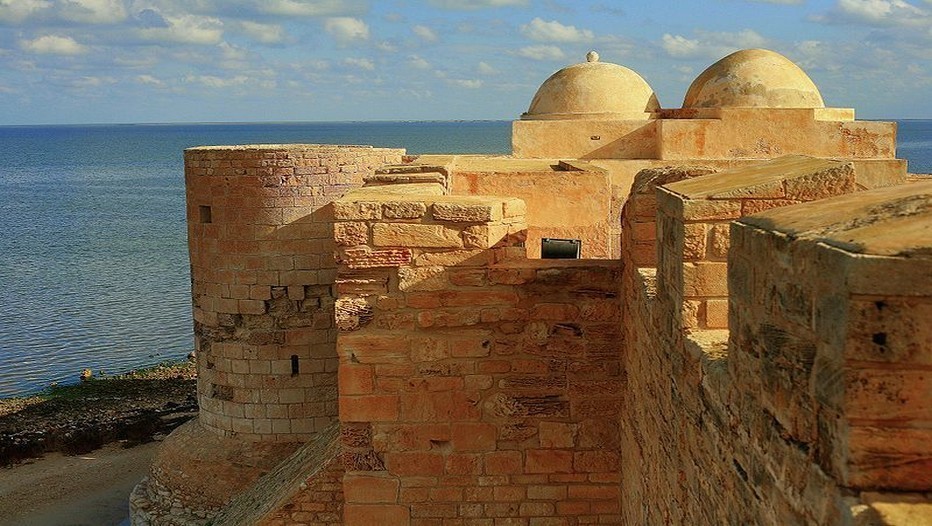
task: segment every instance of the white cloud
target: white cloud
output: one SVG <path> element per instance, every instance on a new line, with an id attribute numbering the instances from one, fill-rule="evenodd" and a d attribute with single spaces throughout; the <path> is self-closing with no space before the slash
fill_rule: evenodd
<path id="1" fill-rule="evenodd" d="M 911 4 L 902 0 L 839 0 L 836 9 L 846 18 L 871 24 L 890 25 L 914 25 L 929 21 L 930 13 L 924 9 Z"/>
<path id="2" fill-rule="evenodd" d="M 70 37 L 53 35 L 45 35 L 32 40 L 21 40 L 20 43 L 21 48 L 28 52 L 39 54 L 70 55 L 79 55 L 87 52 L 87 48 Z"/>
<path id="3" fill-rule="evenodd" d="M 0 0 L 0 21 L 19 23 L 31 18 L 36 18 L 48 20 L 57 20 L 81 24 L 115 24 L 126 20 L 127 12 L 123 0 Z"/>
<path id="4" fill-rule="evenodd" d="M 44 0 L 0 0 L 0 21 L 16 23 L 21 22 L 35 14 L 48 8 L 51 6 L 51 2 Z"/>
<path id="5" fill-rule="evenodd" d="M 423 70 L 430 69 L 431 65 L 428 61 L 417 55 L 411 55 L 409 58 L 409 65 L 414 68 Z"/>
<path id="6" fill-rule="evenodd" d="M 395 43 L 388 41 L 381 41 L 376 44 L 376 48 L 381 51 L 389 53 L 393 53 L 398 51 L 398 47 Z"/>
<path id="7" fill-rule="evenodd" d="M 90 24 L 115 24 L 123 21 L 128 17 L 123 0 L 59 0 L 58 4 L 60 17 L 65 20 L 74 22 Z"/>
<path id="8" fill-rule="evenodd" d="M 348 17 L 333 17 L 327 19 L 325 23 L 325 30 L 335 38 L 339 43 L 344 44 L 356 41 L 367 40 L 369 37 L 369 26 L 364 22 L 356 18 Z"/>
<path id="9" fill-rule="evenodd" d="M 515 54 L 519 56 L 535 60 L 559 60 L 564 58 L 565 56 L 564 52 L 558 47 L 553 45 L 537 45 L 533 46 L 527 46 L 518 50 Z"/>
<path id="10" fill-rule="evenodd" d="M 135 82 L 146 85 L 150 85 L 158 87 L 164 86 L 164 82 L 157 78 L 151 75 L 143 74 L 135 77 Z"/>
<path id="11" fill-rule="evenodd" d="M 223 33 L 223 23 L 217 18 L 184 14 L 177 16 L 161 16 L 166 25 L 162 27 L 152 27 L 142 28 L 138 30 L 140 38 L 146 40 L 187 44 L 212 45 L 220 43 Z"/>
<path id="12" fill-rule="evenodd" d="M 528 5 L 528 0 L 429 0 L 428 3 L 438 8 L 462 10 L 472 10 L 486 8 L 511 7 L 520 7 Z"/>
<path id="13" fill-rule="evenodd" d="M 482 87 L 483 81 L 479 79 L 449 79 L 446 83 L 456 86 L 469 89 L 477 89 Z"/>
<path id="14" fill-rule="evenodd" d="M 422 39 L 427 42 L 434 42 L 438 40 L 438 36 L 434 30 L 426 26 L 422 25 L 416 25 L 411 29 L 416 35 Z"/>
<path id="15" fill-rule="evenodd" d="M 106 84 L 113 84 L 117 81 L 111 77 L 84 76 L 82 77 L 74 78 L 66 83 L 71 87 L 79 89 L 92 88 L 97 88 Z"/>
<path id="16" fill-rule="evenodd" d="M 766 3 L 786 5 L 799 5 L 803 4 L 806 0 L 747 0 L 755 3 Z"/>
<path id="17" fill-rule="evenodd" d="M 248 53 L 245 49 L 222 41 L 218 46 L 222 53 L 222 59 L 230 61 L 244 61 L 247 57 Z"/>
<path id="18" fill-rule="evenodd" d="M 344 64 L 349 66 L 354 67 L 365 70 L 371 71 L 375 69 L 375 64 L 370 59 L 364 58 L 356 58 L 348 57 L 343 60 Z"/>
<path id="19" fill-rule="evenodd" d="M 495 75 L 499 71 L 484 61 L 480 61 L 477 66 L 477 70 L 479 74 L 484 75 Z"/>
<path id="20" fill-rule="evenodd" d="M 342 0 L 254 0 L 250 3 L 256 4 L 259 12 L 272 15 L 291 16 L 305 16 L 309 17 L 322 16 L 330 16 L 351 13 L 360 11 L 359 2 Z"/>
<path id="21" fill-rule="evenodd" d="M 225 78 L 209 75 L 188 75 L 183 78 L 186 83 L 193 83 L 200 84 L 209 88 L 225 88 L 245 85 L 249 79 L 246 75 L 239 75 L 232 77 Z"/>
<path id="22" fill-rule="evenodd" d="M 665 51 L 670 55 L 676 57 L 685 57 L 694 56 L 697 52 L 699 48 L 699 40 L 691 40 L 679 35 L 664 34 L 662 38 L 662 45 Z"/>
<path id="23" fill-rule="evenodd" d="M 669 56 L 676 58 L 710 58 L 717 59 L 740 49 L 759 48 L 767 46 L 767 39 L 750 29 L 746 29 L 737 33 L 697 31 L 697 38 L 689 39 L 681 35 L 664 34 L 662 38 L 662 46 Z"/>
<path id="24" fill-rule="evenodd" d="M 239 22 L 239 26 L 243 34 L 256 41 L 265 44 L 272 44 L 281 43 L 285 37 L 285 33 L 281 25 L 275 24 L 267 24 L 244 20 Z"/>
<path id="25" fill-rule="evenodd" d="M 581 42 L 590 41 L 594 38 L 594 34 L 591 30 L 583 29 L 579 29 L 571 25 L 564 25 L 556 21 L 547 22 L 539 18 L 535 18 L 529 23 L 521 26 L 521 32 L 528 38 L 532 40 L 550 42 Z"/>

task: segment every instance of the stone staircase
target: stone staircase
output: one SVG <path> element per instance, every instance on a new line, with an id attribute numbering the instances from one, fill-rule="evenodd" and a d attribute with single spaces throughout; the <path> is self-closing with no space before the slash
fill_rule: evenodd
<path id="1" fill-rule="evenodd" d="M 239 526 L 249 524 L 260 524 L 264 519 L 277 510 L 302 489 L 302 485 L 326 466 L 339 454 L 339 422 L 334 422 L 310 441 L 260 479 L 248 490 L 234 497 L 224 509 L 211 522 L 211 526 Z"/>

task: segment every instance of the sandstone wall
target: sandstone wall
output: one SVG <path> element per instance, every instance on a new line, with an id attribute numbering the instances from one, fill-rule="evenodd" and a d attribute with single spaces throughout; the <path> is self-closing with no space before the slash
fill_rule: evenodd
<path id="1" fill-rule="evenodd" d="M 508 198 L 404 194 L 357 191 L 335 204 L 339 262 L 337 319 L 342 331 L 338 339 L 340 404 L 344 453 L 344 523 L 352 525 L 390 524 L 539 525 L 620 522 L 619 413 L 624 375 L 619 366 L 618 285 L 619 268 L 616 262 L 529 262 L 521 245 L 526 224 L 524 202 Z"/>
<path id="2" fill-rule="evenodd" d="M 336 272 L 332 257 L 333 235 L 328 203 L 362 182 L 362 177 L 381 165 L 400 162 L 404 150 L 349 146 L 292 145 L 268 145 L 194 148 L 184 152 L 196 344 L 198 355 L 198 395 L 201 424 L 216 432 L 249 440 L 303 441 L 336 418 L 336 359 L 332 285 Z"/>
<path id="3" fill-rule="evenodd" d="M 625 266 L 623 310 L 627 348 L 621 356 L 627 377 L 622 418 L 622 509 L 625 524 L 925 524 L 931 519 L 932 507 L 924 494 L 930 487 L 926 429 L 928 400 L 932 391 L 926 364 L 932 344 L 928 337 L 928 286 L 907 287 L 932 275 L 927 258 L 904 256 L 932 243 L 927 233 L 906 226 L 929 221 L 918 185 L 839 197 L 771 211 L 739 220 L 730 228 L 727 264 L 730 330 L 713 329 L 695 318 L 683 285 L 689 283 L 690 246 L 709 248 L 707 224 L 704 235 L 689 236 L 688 224 L 715 222 L 714 207 L 724 221 L 732 204 L 696 201 L 697 196 L 719 195 L 729 175 L 694 178 L 659 189 L 659 265 L 658 269 Z M 808 179 L 807 194 L 818 200 L 849 184 L 847 169 Z M 887 251 L 871 259 L 857 252 L 872 253 L 845 231 L 868 226 L 869 241 Z M 763 188 L 750 183 L 740 195 L 749 200 Z M 690 217 L 690 209 L 705 209 L 704 218 Z M 805 229 L 799 226 L 802 217 L 815 221 Z M 833 229 L 839 242 L 825 244 Z M 826 210 L 847 211 L 849 215 L 826 214 Z M 782 178 L 783 189 L 794 178 Z"/>

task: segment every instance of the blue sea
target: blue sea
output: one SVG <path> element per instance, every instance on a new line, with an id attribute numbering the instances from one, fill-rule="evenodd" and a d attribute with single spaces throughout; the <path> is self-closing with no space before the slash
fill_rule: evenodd
<path id="1" fill-rule="evenodd" d="M 473 122 L 391 122 L 53 126 L 0 126 L 0 396 L 14 396 L 36 391 L 54 382 L 74 382 L 85 367 L 97 372 L 116 373 L 186 356 L 193 348 L 186 238 L 182 150 L 190 146 L 223 144 L 292 143 L 369 144 L 376 146 L 407 148 L 409 153 L 508 153 L 510 149 L 510 121 Z M 898 155 L 909 160 L 912 172 L 932 172 L 932 120 L 900 121 Z"/>

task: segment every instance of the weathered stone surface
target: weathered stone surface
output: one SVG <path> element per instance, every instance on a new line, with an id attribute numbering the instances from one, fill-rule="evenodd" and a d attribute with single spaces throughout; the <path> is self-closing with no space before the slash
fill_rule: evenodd
<path id="1" fill-rule="evenodd" d="M 407 247 L 460 248 L 464 246 L 460 231 L 442 225 L 378 223 L 372 227 L 373 245 L 381 247 Z"/>
<path id="2" fill-rule="evenodd" d="M 431 206 L 432 217 L 436 220 L 455 222 L 488 222 L 501 220 L 502 216 L 502 208 L 500 202 L 485 204 L 448 203 L 438 202 Z"/>
<path id="3" fill-rule="evenodd" d="M 352 246 L 367 244 L 369 232 L 367 224 L 363 222 L 339 222 L 334 225 L 334 238 L 338 246 Z"/>
<path id="4" fill-rule="evenodd" d="M 338 257 L 339 261 L 351 269 L 366 269 L 384 267 L 393 267 L 408 263 L 412 260 L 412 252 L 409 248 L 387 249 L 371 249 L 367 247 L 358 247 L 343 250 Z"/>
<path id="5" fill-rule="evenodd" d="M 418 201 L 394 201 L 382 203 L 382 214 L 385 219 L 418 219 L 424 217 L 427 210 L 427 206 L 424 202 Z"/>

